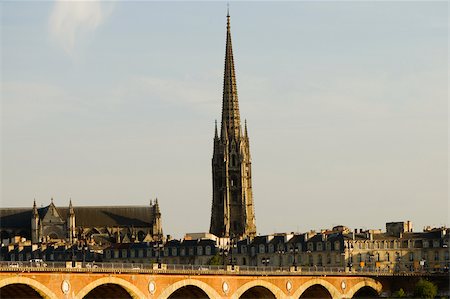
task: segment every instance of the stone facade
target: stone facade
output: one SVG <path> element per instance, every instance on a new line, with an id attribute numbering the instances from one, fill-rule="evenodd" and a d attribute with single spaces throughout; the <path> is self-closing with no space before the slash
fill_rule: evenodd
<path id="1" fill-rule="evenodd" d="M 243 133 L 241 126 L 232 48 L 230 26 L 230 19 L 228 14 L 227 19 L 227 30 L 225 64 L 224 76 L 223 99 L 221 128 L 219 136 L 216 122 L 214 141 L 214 146 L 212 162 L 212 172 L 213 194 L 210 232 L 219 237 L 227 237 L 231 236 L 242 237 L 251 237 L 256 235 L 256 228 L 252 189 L 252 182 L 251 161 L 247 123 Z"/>

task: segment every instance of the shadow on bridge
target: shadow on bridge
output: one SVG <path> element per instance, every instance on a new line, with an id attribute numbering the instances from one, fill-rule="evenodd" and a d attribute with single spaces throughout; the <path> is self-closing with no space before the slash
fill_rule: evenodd
<path id="1" fill-rule="evenodd" d="M 304 291 L 300 298 L 315 298 L 332 299 L 332 296 L 326 288 L 321 285 L 317 284 L 312 286 L 311 286 Z"/>
<path id="2" fill-rule="evenodd" d="M 209 296 L 200 288 L 196 286 L 192 285 L 187 285 L 189 286 L 185 286 L 178 289 L 167 298 L 170 299 L 179 299 L 192 298 L 205 299 L 209 299 Z"/>
<path id="3" fill-rule="evenodd" d="M 352 298 L 378 298 L 379 296 L 378 292 L 376 290 L 369 286 L 365 286 L 360 289 L 354 294 Z"/>
<path id="4" fill-rule="evenodd" d="M 23 284 L 17 283 L 15 284 L 10 284 L 1 288 L 0 289 L 0 297 L 3 298 L 26 298 L 28 299 L 43 298 L 37 291 L 30 286 L 26 284 Z"/>
<path id="5" fill-rule="evenodd" d="M 82 298 L 87 299 L 108 298 L 114 299 L 119 298 L 132 298 L 132 297 L 128 292 L 128 291 L 119 285 L 117 284 L 110 283 L 106 283 L 96 287 L 89 292 L 85 297 Z"/>
<path id="6" fill-rule="evenodd" d="M 268 299 L 276 299 L 275 295 L 269 290 L 267 288 L 260 286 L 256 286 L 249 289 L 242 294 L 239 298 L 240 299 L 251 299 L 255 298 Z"/>

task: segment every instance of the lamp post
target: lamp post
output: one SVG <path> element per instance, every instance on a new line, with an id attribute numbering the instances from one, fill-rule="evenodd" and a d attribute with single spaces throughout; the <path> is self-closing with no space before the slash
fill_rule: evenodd
<path id="1" fill-rule="evenodd" d="M 285 252 L 283 248 L 280 245 L 277 252 L 279 255 L 279 266 L 281 270 L 282 267 L 282 257 Z"/>
<path id="2" fill-rule="evenodd" d="M 294 244 L 291 249 L 292 250 L 290 250 L 293 255 L 293 262 L 292 266 L 294 267 L 294 271 L 297 271 L 297 267 L 296 254 L 297 254 L 299 250 L 298 249 Z"/>
<path id="3" fill-rule="evenodd" d="M 227 265 L 228 247 L 227 249 L 228 245 L 227 243 L 226 247 L 220 248 L 220 254 L 222 257 L 224 269 L 226 269 Z"/>
<path id="4" fill-rule="evenodd" d="M 160 241 L 161 240 L 157 240 L 155 245 L 154 246 L 155 252 L 156 250 L 156 255 L 157 259 L 158 269 L 161 268 L 161 249 L 163 246 L 162 242 L 161 244 Z"/>
<path id="5" fill-rule="evenodd" d="M 347 244 L 346 248 L 343 249 L 347 252 L 348 252 L 347 265 L 350 273 L 351 271 L 352 273 L 353 260 L 352 249 L 352 245 L 350 241 L 351 240 L 347 240 Z M 345 251 L 344 253 L 344 267 L 345 265 Z"/>
<path id="6" fill-rule="evenodd" d="M 267 257 L 263 257 L 261 260 L 261 261 L 264 266 L 268 266 L 268 265 L 270 262 L 270 258 Z"/>
<path id="7" fill-rule="evenodd" d="M 233 234 L 231 234 L 230 241 L 229 254 L 230 252 L 230 261 L 232 269 L 233 271 L 234 269 L 234 263 L 233 254 L 233 250 L 235 246 L 235 235 Z"/>

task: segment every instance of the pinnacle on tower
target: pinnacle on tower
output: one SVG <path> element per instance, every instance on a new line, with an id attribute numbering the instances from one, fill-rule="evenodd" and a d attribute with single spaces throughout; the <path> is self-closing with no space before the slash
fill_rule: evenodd
<path id="1" fill-rule="evenodd" d="M 33 216 L 37 216 L 38 215 L 37 204 L 36 206 L 36 201 L 34 198 L 33 207 Z"/>
<path id="2" fill-rule="evenodd" d="M 72 215 L 74 214 L 74 211 L 71 199 L 70 198 L 69 205 L 69 214 Z"/>

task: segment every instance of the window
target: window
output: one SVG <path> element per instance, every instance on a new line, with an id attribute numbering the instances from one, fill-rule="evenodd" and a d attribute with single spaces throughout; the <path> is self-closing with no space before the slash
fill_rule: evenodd
<path id="1" fill-rule="evenodd" d="M 390 260 L 390 255 L 387 251 L 385 255 L 385 260 L 389 262 Z"/>
<path id="2" fill-rule="evenodd" d="M 195 248 L 191 247 L 189 249 L 189 255 L 192 256 L 194 255 L 194 249 Z"/>
<path id="3" fill-rule="evenodd" d="M 203 255 L 203 247 L 201 246 L 197 246 L 197 255 Z"/>
<path id="4" fill-rule="evenodd" d="M 318 251 L 322 251 L 323 249 L 323 243 L 322 242 L 318 242 L 317 244 L 316 242 L 317 250 Z"/>
<path id="5" fill-rule="evenodd" d="M 260 244 L 259 247 L 259 253 L 265 253 L 265 248 L 264 244 Z"/>
<path id="6" fill-rule="evenodd" d="M 309 254 L 308 257 L 308 262 L 310 266 L 313 266 L 313 258 L 311 254 Z"/>
<path id="7" fill-rule="evenodd" d="M 322 256 L 320 253 L 318 256 L 318 266 L 322 266 Z"/>
<path id="8" fill-rule="evenodd" d="M 139 258 L 143 258 L 144 254 L 143 253 L 143 249 L 139 249 L 138 252 L 138 256 Z"/>
<path id="9" fill-rule="evenodd" d="M 275 245 L 271 244 L 269 246 L 269 253 L 273 253 L 274 251 L 274 246 Z"/>
<path id="10" fill-rule="evenodd" d="M 187 255 L 186 254 L 186 250 L 183 246 L 180 251 L 180 255 L 183 256 Z"/>
<path id="11" fill-rule="evenodd" d="M 331 264 L 331 255 L 329 254 L 327 254 L 327 264 Z"/>
<path id="12" fill-rule="evenodd" d="M 314 247 L 312 242 L 308 242 L 307 245 L 307 247 L 309 251 L 313 251 L 314 249 Z"/>
<path id="13" fill-rule="evenodd" d="M 385 244 L 384 241 L 380 243 L 380 249 L 384 249 L 385 248 Z"/>
<path id="14" fill-rule="evenodd" d="M 242 247 L 241 245 L 241 253 L 246 254 L 247 252 L 247 246 L 243 245 Z"/>
<path id="15" fill-rule="evenodd" d="M 409 254 L 409 259 L 410 263 L 412 261 L 414 261 L 414 254 L 415 253 L 411 252 Z"/>
<path id="16" fill-rule="evenodd" d="M 423 243 L 423 248 L 429 248 L 429 244 L 428 240 L 424 240 Z"/>
<path id="17" fill-rule="evenodd" d="M 376 261 L 379 262 L 380 260 L 380 253 L 376 253 Z"/>
<path id="18" fill-rule="evenodd" d="M 434 259 L 435 261 L 439 261 L 439 251 L 435 251 L 434 254 Z"/>
<path id="19" fill-rule="evenodd" d="M 178 252 L 177 253 L 177 249 L 178 248 L 174 247 L 172 249 L 172 254 L 173 256 L 177 256 Z"/>
<path id="20" fill-rule="evenodd" d="M 433 247 L 435 248 L 439 248 L 440 246 L 440 241 L 438 240 L 433 240 Z"/>
<path id="21" fill-rule="evenodd" d="M 362 262 L 362 255 L 360 252 L 357 256 L 357 260 L 358 262 Z"/>
<path id="22" fill-rule="evenodd" d="M 122 249 L 122 258 L 126 258 L 127 256 L 127 250 L 126 249 Z"/>
<path id="23" fill-rule="evenodd" d="M 326 242 L 326 250 L 329 251 L 331 250 L 331 242 Z"/>
<path id="24" fill-rule="evenodd" d="M 134 258 L 135 256 L 135 251 L 134 250 L 130 250 L 130 258 Z"/>
<path id="25" fill-rule="evenodd" d="M 211 255 L 211 247 L 210 246 L 206 246 L 205 250 L 205 254 L 207 255 Z"/>
<path id="26" fill-rule="evenodd" d="M 152 250 L 153 249 L 149 248 L 147 250 L 147 257 L 151 257 L 152 255 Z"/>
<path id="27" fill-rule="evenodd" d="M 341 250 L 340 249 L 340 242 L 339 241 L 335 241 L 334 244 L 334 249 L 337 251 Z"/>
<path id="28" fill-rule="evenodd" d="M 449 252 L 447 249 L 444 253 L 445 259 L 447 262 L 449 259 Z"/>

